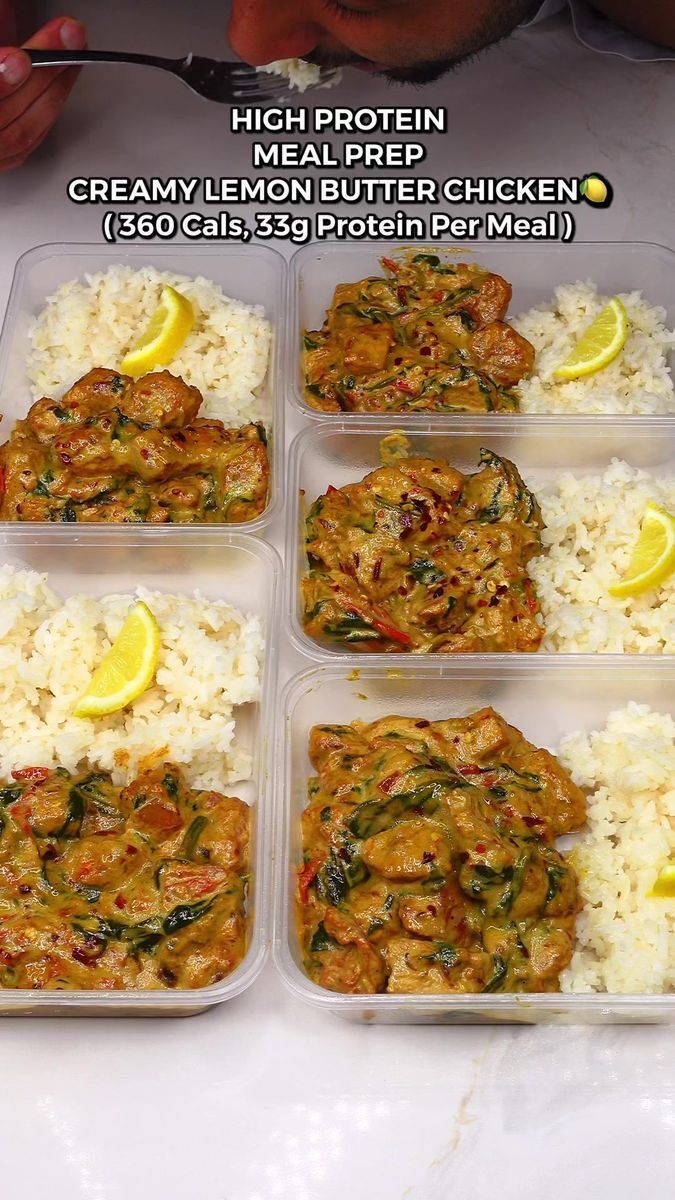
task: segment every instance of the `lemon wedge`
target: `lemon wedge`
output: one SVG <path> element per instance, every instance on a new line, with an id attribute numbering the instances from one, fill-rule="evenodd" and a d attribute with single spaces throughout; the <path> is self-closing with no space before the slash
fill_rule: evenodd
<path id="1" fill-rule="evenodd" d="M 675 897 L 675 864 L 667 864 L 661 871 L 656 879 L 649 895 L 662 898 Z"/>
<path id="2" fill-rule="evenodd" d="M 658 586 L 675 570 L 675 516 L 655 504 L 648 502 L 646 506 L 640 529 L 640 533 L 636 543 L 626 572 L 620 582 L 608 588 L 610 595 L 620 598 L 640 595 Z"/>
<path id="3" fill-rule="evenodd" d="M 171 286 L 165 286 L 162 291 L 159 304 L 146 330 L 138 342 L 127 354 L 120 365 L 121 373 L 138 377 L 152 370 L 157 366 L 171 363 L 183 346 L 194 325 L 195 317 L 192 305 L 188 298 Z"/>
<path id="4" fill-rule="evenodd" d="M 559 379 L 570 380 L 593 374 L 610 364 L 617 356 L 625 344 L 628 334 L 628 319 L 626 311 L 620 299 L 615 295 L 584 332 L 566 359 L 554 372 L 554 376 Z"/>
<path id="5" fill-rule="evenodd" d="M 73 710 L 76 717 L 91 717 L 111 714 L 127 706 L 147 689 L 153 680 L 157 666 L 160 640 L 158 624 L 153 614 L 144 602 L 137 602 L 130 611 L 119 634 L 94 673 L 88 687 Z"/>

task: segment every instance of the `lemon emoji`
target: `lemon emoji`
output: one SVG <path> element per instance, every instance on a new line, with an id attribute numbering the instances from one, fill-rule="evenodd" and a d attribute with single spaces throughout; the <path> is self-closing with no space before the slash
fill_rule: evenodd
<path id="1" fill-rule="evenodd" d="M 596 205 L 602 205 L 606 203 L 610 194 L 607 182 L 599 175 L 591 174 L 582 179 L 580 187 L 580 194 L 589 202 Z"/>

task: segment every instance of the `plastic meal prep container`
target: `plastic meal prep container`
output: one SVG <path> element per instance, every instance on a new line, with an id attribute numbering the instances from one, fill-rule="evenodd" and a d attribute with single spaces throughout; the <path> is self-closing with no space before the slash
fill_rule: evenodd
<path id="1" fill-rule="evenodd" d="M 321 328 L 337 284 L 355 282 L 370 275 L 383 275 L 380 259 L 409 253 L 435 252 L 445 259 L 476 262 L 509 280 L 514 290 L 506 321 L 535 306 L 550 303 L 557 285 L 592 280 L 604 296 L 640 290 L 650 304 L 664 307 L 671 329 L 675 323 L 675 250 L 651 242 L 578 242 L 562 245 L 534 245 L 479 241 L 467 244 L 441 243 L 432 245 L 365 241 L 353 243 L 330 241 L 309 244 L 295 253 L 290 264 L 290 292 L 287 351 L 287 364 L 292 386 L 291 397 L 295 406 L 307 417 L 317 420 L 341 421 L 346 416 L 316 411 L 304 399 L 302 369 L 302 331 Z M 453 414 L 358 414 L 348 418 L 374 424 L 421 424 Z M 548 416 L 532 415 L 537 422 L 567 422 L 568 416 Z M 500 423 L 512 418 L 512 413 L 494 413 L 489 420 Z M 475 414 L 456 414 L 459 420 L 471 421 Z M 578 419 L 590 425 L 596 418 L 587 415 Z M 670 355 L 671 366 L 675 360 L 674 353 Z"/>
<path id="2" fill-rule="evenodd" d="M 400 421 L 396 430 L 409 438 L 409 453 L 445 459 L 466 473 L 478 470 L 480 447 L 485 447 L 513 461 L 535 494 L 564 471 L 579 475 L 602 472 L 615 457 L 667 478 L 675 473 L 674 419 L 666 417 L 618 421 L 614 418 L 594 418 L 591 425 L 567 418 L 563 427 L 553 427 L 531 418 L 511 418 L 496 425 L 489 416 L 468 421 L 446 420 L 414 426 Z M 331 484 L 337 488 L 360 480 L 381 465 L 380 446 L 383 438 L 392 433 L 392 428 L 342 420 L 307 427 L 292 443 L 287 484 L 288 510 L 285 560 L 286 582 L 286 615 L 292 639 L 301 652 L 315 659 L 349 661 L 358 667 L 372 661 L 396 665 L 426 658 L 444 663 L 446 671 L 467 661 L 515 663 L 533 660 L 626 663 L 636 666 L 647 658 L 634 655 L 509 654 L 437 654 L 422 656 L 400 653 L 375 653 L 343 648 L 339 643 L 319 642 L 303 631 L 301 580 L 308 570 L 304 546 L 304 518 L 311 505 Z M 659 669 L 674 656 L 650 655 L 650 669 Z"/>
<path id="3" fill-rule="evenodd" d="M 248 522 L 206 526 L 256 533 L 267 527 L 281 505 L 283 494 L 284 405 L 282 386 L 285 333 L 286 282 L 287 267 L 283 257 L 273 249 L 257 245 L 221 245 L 211 248 L 177 244 L 162 246 L 155 243 L 123 245 L 56 243 L 39 246 L 25 253 L 17 262 L 0 339 L 0 410 L 3 416 L 1 440 L 6 440 L 18 419 L 24 418 L 33 400 L 26 371 L 31 323 L 44 306 L 47 299 L 65 282 L 121 264 L 138 269 L 147 266 L 193 277 L 201 275 L 219 285 L 227 297 L 252 305 L 261 305 L 272 326 L 270 361 L 261 394 L 270 418 L 267 422 L 270 483 L 268 502 L 263 514 Z M 94 355 L 90 366 L 113 367 L 117 364 L 97 362 Z M 0 528 L 17 527 L 15 522 L 0 522 Z M 109 525 L 97 524 L 88 528 L 110 529 Z M 178 527 L 199 530 L 203 525 Z"/>
<path id="4" fill-rule="evenodd" d="M 259 975 L 266 955 L 269 931 L 271 848 L 270 840 L 272 779 L 271 771 L 272 727 L 276 684 L 278 609 L 277 600 L 281 563 L 274 549 L 257 539 L 202 527 L 199 537 L 173 527 L 171 540 L 139 536 L 136 527 L 111 530 L 107 536 L 78 526 L 78 537 L 66 536 L 58 528 L 15 527 L 0 547 L 0 563 L 47 573 L 49 585 L 62 599 L 77 593 L 97 597 L 112 593 L 133 592 L 138 583 L 152 590 L 189 595 L 196 592 L 208 600 L 224 600 L 244 612 L 261 617 L 265 640 L 260 702 L 235 708 L 236 736 L 253 755 L 251 781 L 225 785 L 225 792 L 240 796 L 252 809 L 251 877 L 247 902 L 249 929 L 247 954 L 237 968 L 223 980 L 207 988 L 148 991 L 38 991 L 0 988 L 0 1015 L 81 1016 L 94 1015 L 173 1016 L 192 1015 L 230 999 L 247 989 Z M 91 761 L 95 764 L 95 745 Z"/>
<path id="5" fill-rule="evenodd" d="M 559 1024 L 650 1023 L 675 1022 L 675 995 L 558 994 L 348 995 L 335 993 L 314 984 L 304 972 L 295 919 L 296 868 L 302 860 L 300 816 L 307 803 L 307 781 L 314 772 L 308 758 L 308 737 L 313 725 L 372 721 L 391 714 L 435 720 L 464 715 L 489 704 L 534 743 L 556 752 L 562 735 L 605 727 L 608 714 L 632 701 L 648 704 L 659 712 L 675 713 L 675 663 L 657 674 L 643 663 L 637 671 L 596 665 L 591 672 L 584 666 L 572 668 L 533 660 L 529 669 L 498 666 L 442 672 L 436 665 L 416 663 L 392 672 L 378 666 L 365 665 L 355 680 L 345 664 L 316 665 L 293 678 L 284 691 L 278 726 L 278 758 L 282 771 L 282 785 L 277 791 L 274 959 L 284 981 L 295 997 L 323 1010 L 352 1021 L 392 1023 L 555 1023 Z M 564 840 L 571 845 L 574 834 Z"/>

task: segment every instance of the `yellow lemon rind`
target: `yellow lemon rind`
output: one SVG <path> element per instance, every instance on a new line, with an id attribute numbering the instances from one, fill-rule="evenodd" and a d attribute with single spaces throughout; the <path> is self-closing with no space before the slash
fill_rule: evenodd
<path id="1" fill-rule="evenodd" d="M 73 710 L 73 716 L 84 718 L 109 715 L 122 709 L 139 697 L 152 684 L 157 668 L 160 643 L 159 627 L 153 613 L 144 602 L 138 601 L 131 610 L 118 637 L 108 651 L 91 678 L 89 685 Z M 134 641 L 129 631 L 131 626 L 141 622 L 144 636 L 137 639 L 142 649 L 142 654 L 132 674 L 124 671 L 124 654 L 119 652 L 127 649 L 126 643 Z M 114 681 L 115 675 L 121 681 L 116 687 Z"/>
<path id="2" fill-rule="evenodd" d="M 554 370 L 553 374 L 556 379 L 568 381 L 579 379 L 598 372 L 615 360 L 625 345 L 628 334 L 628 317 L 625 309 L 618 297 L 613 297 L 580 337 L 576 345 L 562 364 Z M 598 352 L 583 358 L 583 345 L 593 340 L 594 332 L 597 326 L 607 321 L 607 314 L 611 311 L 614 315 L 614 333 L 612 339 Z"/>
<path id="3" fill-rule="evenodd" d="M 639 535 L 627 570 L 623 578 L 608 589 L 610 596 L 621 599 L 642 595 L 663 583 L 675 570 L 675 517 L 658 505 L 648 502 Z M 640 546 L 641 542 L 649 540 L 649 525 L 659 525 L 664 532 L 664 550 L 646 567 L 639 571 L 635 568 L 643 554 Z"/>
<path id="4" fill-rule="evenodd" d="M 158 306 L 149 323 L 147 328 L 135 346 L 129 351 L 120 364 L 120 372 L 137 378 L 159 366 L 165 366 L 171 363 L 181 350 L 194 326 L 195 316 L 193 307 L 189 299 L 172 287 L 166 285 L 162 292 Z"/>

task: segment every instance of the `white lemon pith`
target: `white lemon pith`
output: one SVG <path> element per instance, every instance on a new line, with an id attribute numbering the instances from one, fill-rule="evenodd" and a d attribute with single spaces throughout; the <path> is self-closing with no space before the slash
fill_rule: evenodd
<path id="1" fill-rule="evenodd" d="M 159 304 L 144 333 L 137 343 L 127 354 L 120 365 L 121 373 L 138 377 L 152 370 L 159 365 L 167 365 L 173 361 L 181 350 L 195 323 L 195 314 L 191 303 L 188 298 L 171 286 L 165 286 L 162 291 Z"/>
<path id="2" fill-rule="evenodd" d="M 613 297 L 583 333 L 563 363 L 555 369 L 554 376 L 559 379 L 572 380 L 595 373 L 610 364 L 618 355 L 625 345 L 628 334 L 628 318 L 624 306 L 618 297 Z"/>
<path id="3" fill-rule="evenodd" d="M 160 642 L 159 626 L 152 612 L 144 602 L 139 601 L 132 608 L 119 634 L 94 673 L 88 687 L 74 709 L 74 715 L 80 717 L 104 716 L 120 710 L 136 699 L 149 687 L 154 678 L 157 666 Z"/>

